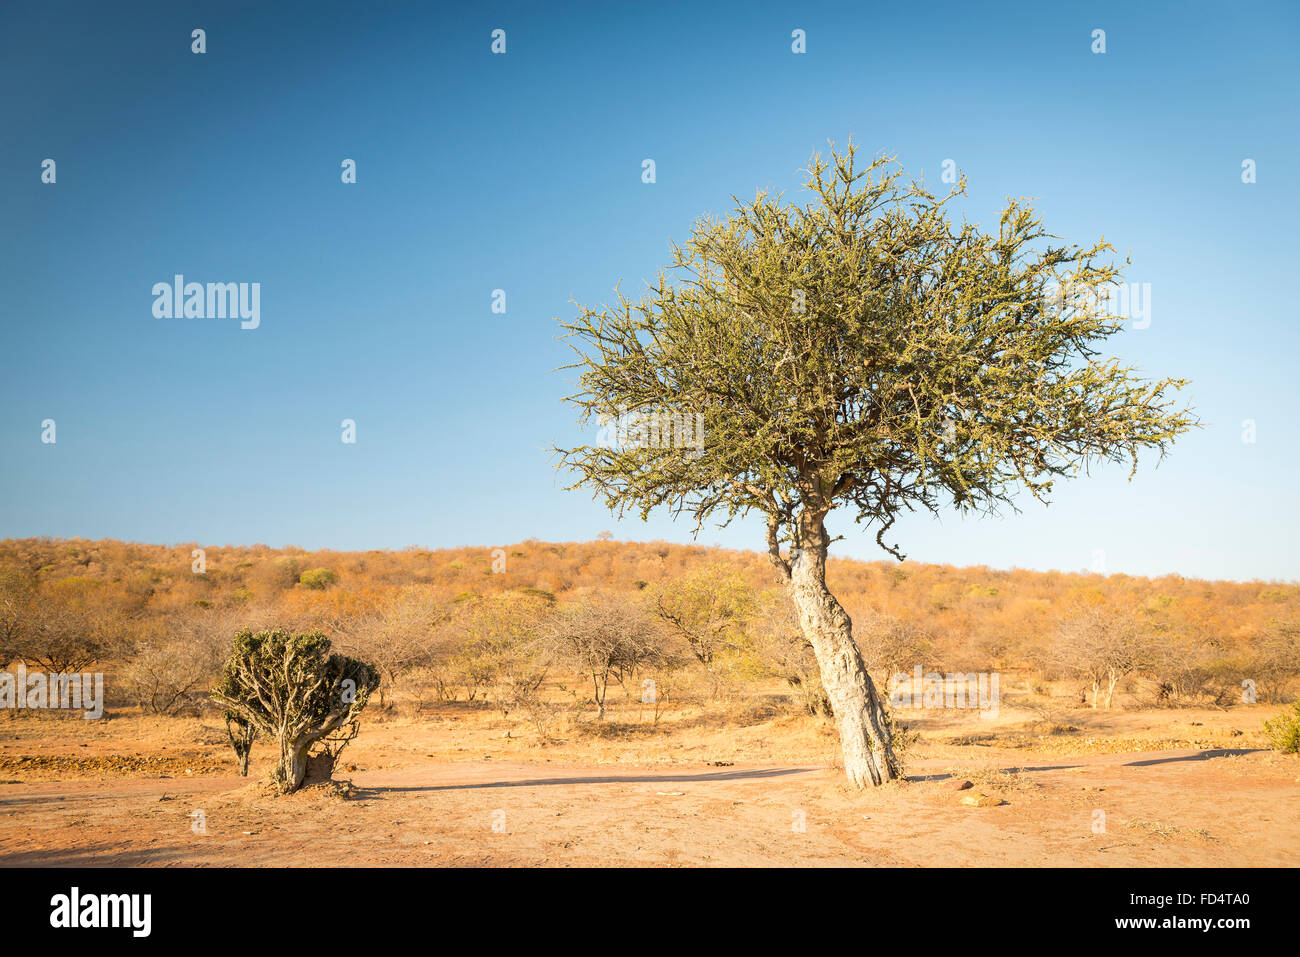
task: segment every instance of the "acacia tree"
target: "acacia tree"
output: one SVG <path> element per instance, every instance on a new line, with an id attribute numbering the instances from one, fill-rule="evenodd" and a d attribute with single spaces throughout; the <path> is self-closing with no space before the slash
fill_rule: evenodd
<path id="1" fill-rule="evenodd" d="M 727 650 L 738 647 L 745 628 L 755 612 L 756 597 L 741 576 L 720 566 L 712 566 L 694 574 L 659 584 L 651 594 L 651 612 L 684 641 L 692 654 L 706 670 L 713 682 L 713 694 L 718 692 L 718 656 Z"/>
<path id="2" fill-rule="evenodd" d="M 622 686 L 640 670 L 664 663 L 668 657 L 663 641 L 652 620 L 638 604 L 610 595 L 592 595 L 561 608 L 547 623 L 542 634 L 542 645 L 550 659 L 581 675 L 590 682 L 598 719 L 605 719 L 606 700 L 611 678 Z"/>
<path id="3" fill-rule="evenodd" d="M 1086 679 L 1091 691 L 1091 706 L 1096 710 L 1103 695 L 1106 710 L 1112 707 L 1116 686 L 1125 677 L 1151 664 L 1155 657 L 1156 647 L 1148 630 L 1132 609 L 1092 605 L 1077 608 L 1062 621 L 1055 649 L 1056 660 L 1063 666 Z"/>
<path id="4" fill-rule="evenodd" d="M 882 537 L 904 509 L 996 511 L 1019 487 L 1045 502 L 1055 480 L 1100 461 L 1132 459 L 1145 447 L 1161 451 L 1193 421 L 1170 397 L 1186 380 L 1144 381 L 1117 360 L 1101 358 L 1096 346 L 1123 326 L 1097 292 L 1117 283 L 1120 269 L 1102 260 L 1112 246 L 1054 246 L 1029 204 L 1010 199 L 994 232 L 950 220 L 946 207 L 966 188 L 964 178 L 945 198 L 932 195 L 883 157 L 857 169 L 853 144 L 827 161 L 815 154 L 807 171 L 811 202 L 794 206 L 761 192 L 726 218 L 700 220 L 685 245 L 674 245 L 670 266 L 635 304 L 618 291 L 616 301 L 563 324 L 582 370 L 574 403 L 585 421 L 608 422 L 622 416 L 703 416 L 703 442 L 664 441 L 663 429 L 639 430 L 633 439 L 556 450 L 561 460 L 614 511 L 638 510 L 643 519 L 657 506 L 720 525 L 754 511 L 765 517 L 768 554 L 797 608 L 837 719 L 846 773 L 855 787 L 877 784 L 900 775 L 887 714 L 853 639 L 850 618 L 826 586 L 827 515 L 841 504 L 875 530 L 877 543 L 901 560 L 901 552 Z"/>

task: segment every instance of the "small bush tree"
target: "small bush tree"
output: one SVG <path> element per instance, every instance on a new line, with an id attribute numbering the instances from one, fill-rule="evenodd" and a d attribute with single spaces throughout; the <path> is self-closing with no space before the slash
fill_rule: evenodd
<path id="1" fill-rule="evenodd" d="M 785 681 L 802 711 L 810 715 L 833 716 L 832 707 L 821 680 L 820 670 L 813 647 L 802 632 L 796 611 L 791 603 L 782 600 L 780 595 L 767 594 L 762 601 L 762 612 L 746 631 L 745 641 L 749 650 L 765 672 Z"/>
<path id="2" fill-rule="evenodd" d="M 170 715 L 192 708 L 201 695 L 198 690 L 209 686 L 222 667 L 222 647 L 231 630 L 225 617 L 216 611 L 191 612 L 183 614 L 174 614 L 152 623 L 125 663 L 119 677 L 127 692 L 145 712 Z"/>
<path id="3" fill-rule="evenodd" d="M 27 606 L 25 619 L 13 645 L 7 651 L 17 657 L 57 673 L 77 672 L 107 657 L 122 645 L 126 611 L 114 596 L 104 594 L 107 589 L 97 581 L 79 577 L 71 577 L 39 588 Z"/>
<path id="4" fill-rule="evenodd" d="M 599 719 L 604 719 L 607 693 L 611 679 L 623 687 L 628 678 L 665 657 L 664 637 L 639 604 L 610 595 L 594 595 L 559 610 L 544 629 L 542 641 L 550 659 L 590 680 Z"/>
<path id="5" fill-rule="evenodd" d="M 1300 701 L 1290 708 L 1283 711 L 1273 719 L 1264 722 L 1264 732 L 1273 748 L 1283 753 L 1295 754 L 1300 752 Z"/>
<path id="6" fill-rule="evenodd" d="M 360 715 L 380 681 L 377 669 L 365 662 L 330 652 L 330 640 L 319 632 L 292 634 L 282 629 L 257 632 L 245 629 L 236 634 L 234 648 L 212 697 L 232 714 L 237 730 L 246 734 L 244 725 L 277 741 L 280 757 L 272 779 L 279 793 L 295 792 L 305 781 L 310 749 L 320 746 L 314 777 L 327 779 L 342 749 L 357 733 Z M 246 757 L 240 754 L 234 732 L 231 743 L 245 768 Z"/>
<path id="7" fill-rule="evenodd" d="M 467 700 L 472 701 L 483 691 L 505 717 L 516 707 L 532 708 L 546 676 L 547 662 L 540 657 L 537 645 L 538 630 L 549 607 L 548 601 L 514 592 L 480 598 L 466 599 L 450 627 L 461 636 L 462 645 L 449 666 L 456 680 L 466 688 Z"/>
<path id="8" fill-rule="evenodd" d="M 651 612 L 685 643 L 691 653 L 708 672 L 713 682 L 712 693 L 717 696 L 719 658 L 739 649 L 745 626 L 756 612 L 756 598 L 753 590 L 740 575 L 719 566 L 713 566 L 694 574 L 664 582 L 654 589 L 651 596 Z"/>
<path id="9" fill-rule="evenodd" d="M 35 586 L 31 578 L 24 570 L 14 567 L 0 567 L 0 669 L 9 664 L 20 645 L 27 621 L 30 616 L 35 594 Z"/>
<path id="10" fill-rule="evenodd" d="M 229 741 L 239 763 L 239 776 L 247 776 L 252 744 L 256 738 L 258 731 L 256 725 L 243 719 L 236 711 L 226 711 L 223 716 L 225 720 Z"/>
<path id="11" fill-rule="evenodd" d="M 337 576 L 332 570 L 325 568 L 317 568 L 302 572 L 298 582 L 308 589 L 323 590 L 336 582 Z"/>
<path id="12" fill-rule="evenodd" d="M 1105 709 L 1111 709 L 1116 687 L 1123 678 L 1152 664 L 1155 655 L 1154 646 L 1148 631 L 1131 609 L 1113 608 L 1102 605 L 1086 605 L 1073 610 L 1062 622 L 1055 647 L 1055 657 L 1064 668 L 1081 676 L 1087 681 L 1091 692 L 1091 706 L 1096 710 L 1103 695 Z"/>
<path id="13" fill-rule="evenodd" d="M 1280 622 L 1274 621 L 1269 627 L 1247 665 L 1247 677 L 1254 678 L 1259 688 L 1261 700 L 1280 704 L 1287 700 L 1287 687 L 1300 672 L 1300 626 L 1293 622 Z"/>
<path id="14" fill-rule="evenodd" d="M 926 636 L 914 623 L 888 615 L 881 614 L 864 620 L 859 641 L 868 670 L 876 679 L 878 686 L 888 688 L 892 678 L 901 673 L 910 674 L 917 664 L 924 666 L 934 650 Z"/>
<path id="15" fill-rule="evenodd" d="M 386 700 L 385 690 L 392 693 L 411 671 L 430 666 L 438 649 L 434 639 L 435 629 L 449 620 L 449 612 L 444 602 L 437 600 L 426 590 L 412 587 L 407 589 L 372 614 L 348 624 L 349 642 L 377 666 L 384 680 L 379 689 L 379 707 L 384 710 L 391 703 Z"/>

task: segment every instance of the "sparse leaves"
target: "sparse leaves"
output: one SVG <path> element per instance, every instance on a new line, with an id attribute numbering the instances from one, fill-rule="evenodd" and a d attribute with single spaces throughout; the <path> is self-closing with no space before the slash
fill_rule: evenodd
<path id="1" fill-rule="evenodd" d="M 760 193 L 723 220 L 703 219 L 685 244 L 673 249 L 671 266 L 641 298 L 582 311 L 564 326 L 578 356 L 579 390 L 571 399 L 585 420 L 662 407 L 704 414 L 705 454 L 693 458 L 670 448 L 585 446 L 561 450 L 562 461 L 615 510 L 636 509 L 643 517 L 660 504 L 702 522 L 759 509 L 771 520 L 774 536 L 798 544 L 797 510 L 848 504 L 881 535 L 905 508 L 995 511 L 1021 487 L 1046 500 L 1055 480 L 1105 460 L 1136 461 L 1143 448 L 1162 452 L 1194 420 L 1172 400 L 1183 379 L 1145 380 L 1098 349 L 1123 324 L 1094 296 L 1076 294 L 1118 283 L 1120 268 L 1103 260 L 1110 245 L 1057 246 L 1025 200 L 1010 200 L 994 232 L 951 219 L 947 208 L 965 189 L 964 179 L 944 197 L 902 180 L 901 170 L 885 157 L 858 168 L 854 146 L 812 160 L 806 185 L 814 199 L 802 207 Z M 796 291 L 806 305 L 802 312 L 790 308 Z"/>

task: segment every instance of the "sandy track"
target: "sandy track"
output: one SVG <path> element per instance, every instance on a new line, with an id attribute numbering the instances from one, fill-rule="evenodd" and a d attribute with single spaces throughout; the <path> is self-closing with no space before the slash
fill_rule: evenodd
<path id="1" fill-rule="evenodd" d="M 1005 772 L 975 773 L 977 789 L 1008 802 L 998 807 L 965 807 L 949 773 L 954 761 L 917 761 L 912 782 L 859 795 L 846 792 L 836 771 L 810 765 L 699 767 L 564 766 L 492 761 L 431 763 L 352 774 L 355 796 L 346 802 L 316 789 L 281 799 L 264 795 L 254 783 L 232 776 L 0 784 L 0 863 L 7 865 L 299 866 L 304 865 L 505 865 L 586 866 L 657 865 L 911 866 L 915 865 L 1282 866 L 1300 863 L 1300 796 L 1295 765 L 1266 752 L 1219 750 L 1040 758 L 1021 768 L 1009 760 L 996 762 Z M 207 833 L 193 833 L 194 810 L 202 810 Z M 1105 832 L 1095 832 L 1098 810 L 1105 814 Z"/>

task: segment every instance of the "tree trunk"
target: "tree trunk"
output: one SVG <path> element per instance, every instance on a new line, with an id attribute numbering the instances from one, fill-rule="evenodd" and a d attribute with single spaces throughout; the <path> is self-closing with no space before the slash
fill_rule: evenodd
<path id="1" fill-rule="evenodd" d="M 306 772 L 308 746 L 295 741 L 282 739 L 280 743 L 281 756 L 280 763 L 276 771 L 276 778 L 282 793 L 287 794 L 297 790 L 302 785 Z"/>
<path id="2" fill-rule="evenodd" d="M 851 619 L 825 585 L 825 566 L 828 542 L 821 515 L 800 518 L 800 549 L 791 557 L 788 587 L 799 614 L 802 631 L 816 653 L 823 685 L 838 727 L 846 775 L 856 789 L 877 785 L 901 777 L 901 768 L 892 746 L 892 738 L 881 699 L 853 639 Z"/>
<path id="3" fill-rule="evenodd" d="M 1112 707 L 1113 699 L 1115 688 L 1119 680 L 1119 676 L 1113 676 L 1108 679 L 1105 703 L 1105 708 L 1109 711 Z"/>
<path id="4" fill-rule="evenodd" d="M 258 733 L 255 725 L 244 721 L 234 714 L 227 713 L 225 719 L 229 742 L 238 759 L 240 776 L 247 777 L 252 745 Z"/>

